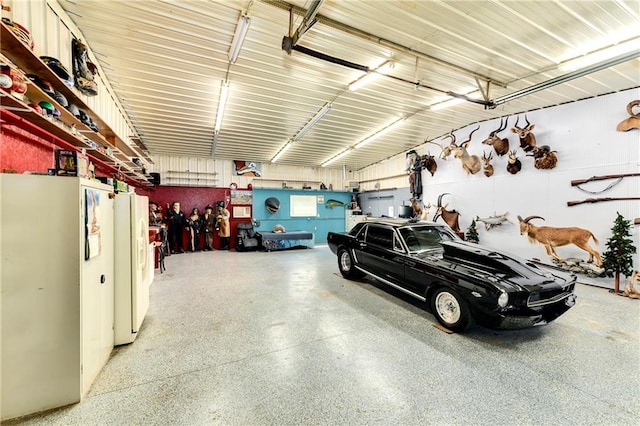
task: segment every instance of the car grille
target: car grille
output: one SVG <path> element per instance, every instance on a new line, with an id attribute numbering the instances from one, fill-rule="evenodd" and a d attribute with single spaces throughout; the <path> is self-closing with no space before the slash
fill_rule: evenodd
<path id="1" fill-rule="evenodd" d="M 545 305 L 555 303 L 559 301 L 564 299 L 573 293 L 574 285 L 573 283 L 565 288 L 560 289 L 556 289 L 546 290 L 536 293 L 530 294 L 527 303 L 527 307 L 533 307 Z"/>

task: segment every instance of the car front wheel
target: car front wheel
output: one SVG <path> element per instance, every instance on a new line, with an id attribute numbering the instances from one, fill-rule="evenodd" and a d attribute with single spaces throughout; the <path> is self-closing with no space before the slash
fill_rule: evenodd
<path id="1" fill-rule="evenodd" d="M 361 278 L 364 274 L 360 271 L 355 268 L 353 259 L 350 253 L 347 249 L 342 248 L 337 252 L 339 270 L 343 277 L 348 279 L 352 279 Z"/>
<path id="2" fill-rule="evenodd" d="M 431 305 L 432 311 L 441 325 L 452 331 L 459 332 L 463 332 L 469 329 L 473 324 L 473 319 L 469 309 L 465 301 L 458 293 L 451 289 L 445 288 L 441 288 L 436 290 L 431 299 Z"/>

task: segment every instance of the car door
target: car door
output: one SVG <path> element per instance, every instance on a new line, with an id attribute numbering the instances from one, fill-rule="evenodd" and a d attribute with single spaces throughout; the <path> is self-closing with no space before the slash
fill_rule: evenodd
<path id="1" fill-rule="evenodd" d="M 364 246 L 360 252 L 360 261 L 368 271 L 377 276 L 400 284 L 404 278 L 404 269 L 403 258 L 406 254 L 398 237 L 395 231 L 392 227 L 378 224 L 369 224 L 364 235 Z"/>

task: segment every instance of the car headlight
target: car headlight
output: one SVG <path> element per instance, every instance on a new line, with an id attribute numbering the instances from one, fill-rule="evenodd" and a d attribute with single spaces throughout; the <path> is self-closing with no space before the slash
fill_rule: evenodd
<path id="1" fill-rule="evenodd" d="M 509 301 L 509 298 L 508 293 L 507 293 L 503 291 L 498 298 L 498 305 L 503 308 L 506 307 Z"/>

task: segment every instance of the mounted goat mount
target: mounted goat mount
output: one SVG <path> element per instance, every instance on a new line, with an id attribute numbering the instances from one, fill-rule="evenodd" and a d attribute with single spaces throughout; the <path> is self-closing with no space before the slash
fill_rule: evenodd
<path id="1" fill-rule="evenodd" d="M 591 231 L 576 227 L 557 228 L 544 226 L 538 227 L 530 223 L 531 220 L 536 218 L 546 220 L 539 216 L 529 216 L 524 219 L 520 216 L 518 216 L 520 227 L 520 235 L 527 235 L 530 242 L 542 244 L 546 248 L 547 255 L 559 262 L 565 261 L 555 252 L 555 247 L 573 244 L 579 248 L 589 253 L 588 263 L 592 263 L 595 257 L 597 267 L 602 267 L 602 260 L 599 252 L 588 245 L 591 238 L 596 244 L 600 244 Z"/>
<path id="2" fill-rule="evenodd" d="M 508 172 L 512 174 L 516 174 L 521 170 L 522 166 L 521 161 L 517 158 L 516 154 L 516 150 L 515 150 L 508 152 L 508 160 L 506 168 Z"/>
<path id="3" fill-rule="evenodd" d="M 464 239 L 464 232 L 460 229 L 459 224 L 459 212 L 452 210 L 450 211 L 446 210 L 448 204 L 442 206 L 442 200 L 443 196 L 450 193 L 444 193 L 439 195 L 438 199 L 437 208 L 433 218 L 433 222 L 436 222 L 440 216 L 450 228 L 459 236 Z"/>
<path id="4" fill-rule="evenodd" d="M 492 146 L 498 156 L 502 156 L 508 153 L 509 149 L 509 142 L 507 138 L 500 138 L 498 133 L 506 129 L 508 122 L 508 118 L 507 116 L 503 125 L 503 120 L 501 117 L 500 125 L 498 128 L 490 132 L 489 136 L 481 143 Z"/>
<path id="5" fill-rule="evenodd" d="M 483 158 L 482 158 L 484 165 L 484 175 L 487 177 L 491 177 L 494 173 L 494 167 L 490 163 L 493 157 L 492 158 L 492 153 L 491 151 L 489 155 L 488 158 L 486 154 L 483 150 Z"/>
<path id="6" fill-rule="evenodd" d="M 511 131 L 519 136 L 520 146 L 526 153 L 532 150 L 536 145 L 536 138 L 532 131 L 535 127 L 535 124 L 530 124 L 525 113 L 526 126 L 522 128 L 518 127 L 519 115 L 514 126 Z"/>
<path id="7" fill-rule="evenodd" d="M 533 148 L 533 150 L 526 156 L 532 156 L 534 159 L 534 167 L 537 169 L 552 169 L 556 167 L 558 159 L 555 151 L 551 151 L 550 147 L 547 145 L 541 145 Z"/>
<path id="8" fill-rule="evenodd" d="M 640 100 L 635 100 L 630 102 L 627 106 L 627 111 L 630 116 L 624 120 L 619 123 L 616 128 L 617 131 L 623 131 L 625 132 L 634 129 L 640 129 L 640 112 L 636 114 L 633 113 L 633 107 L 640 107 Z"/>

